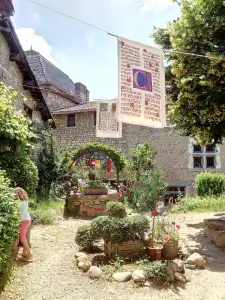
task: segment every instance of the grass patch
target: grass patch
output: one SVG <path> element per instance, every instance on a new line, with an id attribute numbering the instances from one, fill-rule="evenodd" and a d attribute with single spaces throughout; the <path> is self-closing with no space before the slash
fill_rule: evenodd
<path id="1" fill-rule="evenodd" d="M 33 216 L 33 224 L 35 225 L 39 224 L 48 225 L 52 225 L 55 221 L 57 217 L 58 216 L 63 214 L 64 201 L 52 201 L 38 202 L 38 203 L 31 199 L 30 204 L 30 212 Z"/>
<path id="2" fill-rule="evenodd" d="M 171 207 L 168 207 L 168 211 L 171 213 L 176 213 L 197 212 L 212 212 L 225 211 L 225 196 L 216 197 L 214 196 L 208 197 L 186 197 L 182 199 L 181 200 L 179 204 Z"/>

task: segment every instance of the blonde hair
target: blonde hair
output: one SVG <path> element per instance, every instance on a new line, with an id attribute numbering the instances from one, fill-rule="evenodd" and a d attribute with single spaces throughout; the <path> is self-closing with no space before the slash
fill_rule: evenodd
<path id="1" fill-rule="evenodd" d="M 19 187 L 15 188 L 14 189 L 14 195 L 16 200 L 22 200 L 20 201 L 28 200 L 28 195 L 26 191 Z"/>

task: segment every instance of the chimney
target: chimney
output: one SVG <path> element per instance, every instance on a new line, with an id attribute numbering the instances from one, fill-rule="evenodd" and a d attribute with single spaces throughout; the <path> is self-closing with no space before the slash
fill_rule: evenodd
<path id="1" fill-rule="evenodd" d="M 88 102 L 89 102 L 89 92 L 86 86 L 79 82 L 77 83 L 75 83 L 75 92 L 76 98 L 79 102 L 81 104 Z"/>

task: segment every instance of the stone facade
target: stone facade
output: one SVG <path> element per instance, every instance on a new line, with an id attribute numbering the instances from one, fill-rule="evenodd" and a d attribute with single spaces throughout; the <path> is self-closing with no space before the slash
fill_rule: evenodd
<path id="1" fill-rule="evenodd" d="M 18 110 L 20 110 L 24 111 L 24 105 L 23 96 L 27 99 L 25 102 L 26 106 L 30 108 L 32 111 L 32 119 L 35 121 L 41 122 L 42 124 L 42 117 L 40 112 L 35 110 L 35 101 L 28 90 L 24 90 L 22 86 L 23 84 L 23 78 L 21 72 L 18 67 L 16 63 L 17 62 L 11 61 L 9 60 L 10 52 L 9 46 L 1 32 L 0 33 L 0 81 L 13 88 L 17 91 L 19 95 L 16 102 L 16 106 Z"/>
<path id="2" fill-rule="evenodd" d="M 199 170 L 191 169 L 189 167 L 189 138 L 180 136 L 177 134 L 171 134 L 170 128 L 156 129 L 140 126 L 125 124 L 123 124 L 123 133 L 122 138 L 116 139 L 96 138 L 96 127 L 94 124 L 94 112 L 77 112 L 75 116 L 76 123 L 75 127 L 67 127 L 67 114 L 55 115 L 53 116 L 55 121 L 56 127 L 54 131 L 59 148 L 66 149 L 76 148 L 80 145 L 86 142 L 93 142 L 95 141 L 107 144 L 116 148 L 125 154 L 128 153 L 132 146 L 136 146 L 142 144 L 147 140 L 151 140 L 157 151 L 156 162 L 159 169 L 163 170 L 165 175 L 165 179 L 173 185 L 191 186 L 194 179 Z M 225 147 L 221 144 L 220 149 L 221 168 L 217 170 L 211 169 L 214 171 L 225 172 L 225 167 L 224 163 L 225 155 Z"/>

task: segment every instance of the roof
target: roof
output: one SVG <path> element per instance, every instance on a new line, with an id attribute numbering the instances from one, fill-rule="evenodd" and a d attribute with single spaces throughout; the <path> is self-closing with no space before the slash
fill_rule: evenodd
<path id="1" fill-rule="evenodd" d="M 27 60 L 24 52 L 18 38 L 16 34 L 15 29 L 10 19 L 4 17 L 0 17 L 0 32 L 2 33 L 8 44 L 10 49 L 10 55 L 9 59 L 16 63 L 22 75 L 23 79 L 23 88 L 30 91 L 31 95 L 35 100 L 37 104 L 37 109 L 39 109 L 43 119 L 45 121 L 52 118 L 51 114 L 48 108 L 41 91 Z"/>
<path id="2" fill-rule="evenodd" d="M 12 1 L 13 0 L 0 0 L 0 14 L 1 14 L 5 16 L 12 16 L 14 13 L 14 7 Z"/>
<path id="3" fill-rule="evenodd" d="M 92 101 L 82 104 L 61 109 L 53 111 L 52 113 L 53 115 L 58 114 L 67 114 L 81 112 L 96 111 L 97 109 L 98 102 L 96 101 Z"/>
<path id="4" fill-rule="evenodd" d="M 68 75 L 66 74 L 41 55 L 40 53 L 34 50 L 29 50 L 31 51 L 25 51 L 26 56 L 32 70 L 40 86 L 47 86 L 51 85 L 57 88 L 67 94 L 75 97 L 75 85 Z"/>

